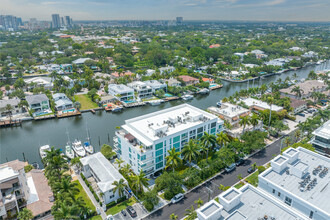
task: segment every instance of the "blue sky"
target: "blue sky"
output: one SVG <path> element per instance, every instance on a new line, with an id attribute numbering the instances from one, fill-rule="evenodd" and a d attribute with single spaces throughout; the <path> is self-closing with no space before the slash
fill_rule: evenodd
<path id="1" fill-rule="evenodd" d="M 50 20 L 53 13 L 58 13 L 62 16 L 69 15 L 75 20 L 114 20 L 137 19 L 153 20 L 160 19 L 173 19 L 178 16 L 182 16 L 186 20 L 239 20 L 294 21 L 326 21 L 330 22 L 330 0 L 0 0 L 0 14 L 12 14 L 27 19 L 34 17 L 41 20 Z"/>

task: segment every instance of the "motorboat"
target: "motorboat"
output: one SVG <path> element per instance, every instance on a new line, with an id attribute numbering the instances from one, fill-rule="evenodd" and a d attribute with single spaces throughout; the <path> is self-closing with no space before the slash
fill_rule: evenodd
<path id="1" fill-rule="evenodd" d="M 116 105 L 118 106 L 115 106 L 112 110 L 112 112 L 119 112 L 123 110 L 123 107 Z"/>
<path id="2" fill-rule="evenodd" d="M 86 156 L 86 153 L 85 149 L 82 145 L 81 141 L 75 140 L 72 144 L 72 148 L 76 154 L 77 156 L 82 157 Z"/>
<path id="3" fill-rule="evenodd" d="M 153 106 L 155 106 L 159 105 L 165 101 L 162 100 L 151 100 L 153 101 L 149 101 L 148 103 Z"/>
<path id="4" fill-rule="evenodd" d="M 65 146 L 65 154 L 69 159 L 73 159 L 75 157 L 74 150 L 73 152 L 72 148 L 69 143 Z"/>
<path id="5" fill-rule="evenodd" d="M 87 142 L 84 142 L 84 149 L 85 149 L 87 153 L 92 154 L 94 153 L 94 149 L 92 145 L 91 145 L 89 141 L 85 141 Z"/>
<path id="6" fill-rule="evenodd" d="M 182 99 L 186 101 L 188 100 L 191 100 L 195 97 L 193 95 L 187 94 L 185 95 L 184 96 L 183 94 Z"/>
<path id="7" fill-rule="evenodd" d="M 222 103 L 221 101 L 220 101 L 216 103 L 217 107 L 221 107 Z"/>
<path id="8" fill-rule="evenodd" d="M 209 89 L 205 88 L 203 90 L 202 88 L 199 92 L 199 94 L 200 94 L 204 95 L 209 93 L 211 91 Z"/>
<path id="9" fill-rule="evenodd" d="M 45 146 L 41 146 L 39 149 L 39 153 L 42 159 L 43 159 L 47 156 L 47 152 L 45 152 L 50 150 L 50 146 L 48 145 L 43 145 Z"/>

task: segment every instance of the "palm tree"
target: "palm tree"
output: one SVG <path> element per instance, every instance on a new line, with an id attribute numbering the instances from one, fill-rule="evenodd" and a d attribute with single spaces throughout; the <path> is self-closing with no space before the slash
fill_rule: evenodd
<path id="1" fill-rule="evenodd" d="M 5 107 L 5 111 L 7 111 L 7 115 L 8 114 L 10 118 L 10 123 L 11 121 L 11 119 L 13 107 L 9 104 L 8 103 Z"/>
<path id="2" fill-rule="evenodd" d="M 204 134 L 201 138 L 201 142 L 203 147 L 206 148 L 207 152 L 206 159 L 208 159 L 208 154 L 209 150 L 213 150 L 215 148 L 216 144 L 216 137 L 214 135 L 210 134 L 209 134 L 206 132 L 204 132 Z"/>
<path id="3" fill-rule="evenodd" d="M 180 154 L 181 154 L 180 152 L 176 152 L 175 148 L 173 146 L 172 149 L 167 151 L 169 155 L 167 156 L 166 157 L 166 165 L 165 169 L 167 169 L 170 165 L 172 168 L 174 173 L 175 166 L 176 167 L 182 162 L 180 158 Z"/>
<path id="4" fill-rule="evenodd" d="M 81 107 L 81 103 L 77 101 L 75 102 L 74 103 L 74 108 L 75 108 L 79 111 Z"/>
<path id="5" fill-rule="evenodd" d="M 272 109 L 272 105 L 274 101 L 274 98 L 272 97 L 268 97 L 267 100 L 267 102 L 270 106 L 270 110 L 269 121 L 268 130 L 269 130 L 271 122 L 271 115 Z"/>
<path id="6" fill-rule="evenodd" d="M 249 120 L 248 116 L 243 116 L 245 117 L 240 117 L 239 125 L 242 126 L 243 126 L 243 133 L 242 131 L 243 135 L 245 131 L 245 127 L 250 124 L 250 120 Z"/>
<path id="7" fill-rule="evenodd" d="M 289 146 L 291 142 L 291 138 L 290 137 L 286 137 L 288 138 L 285 138 L 284 143 L 287 145 L 285 146 Z"/>
<path id="8" fill-rule="evenodd" d="M 253 170 L 256 170 L 257 168 L 257 164 L 255 163 L 253 163 L 251 167 L 252 167 Z"/>
<path id="9" fill-rule="evenodd" d="M 250 115 L 250 123 L 253 127 L 253 130 L 255 130 L 255 127 L 258 125 L 259 121 L 259 116 L 258 115 L 253 113 L 251 117 Z"/>
<path id="10" fill-rule="evenodd" d="M 229 130 L 231 130 L 233 126 L 231 124 L 228 120 L 224 120 L 224 127 Z"/>
<path id="11" fill-rule="evenodd" d="M 192 160 L 197 160 L 197 159 L 200 154 L 200 148 L 197 144 L 194 139 L 190 139 L 188 143 L 183 147 L 181 154 L 183 155 L 183 159 L 189 161 L 189 163 L 190 165 Z"/>
<path id="12" fill-rule="evenodd" d="M 76 166 L 78 169 L 80 171 L 82 167 L 82 164 L 80 160 L 80 157 L 76 157 L 72 159 L 71 160 L 70 162 L 72 166 Z"/>
<path id="13" fill-rule="evenodd" d="M 301 131 L 302 130 L 298 129 L 294 132 L 295 141 L 297 142 L 299 139 L 301 135 Z"/>
<path id="14" fill-rule="evenodd" d="M 66 220 L 73 219 L 79 219 L 80 217 L 81 216 L 75 215 L 75 207 L 71 206 L 68 205 L 66 201 L 62 202 L 60 202 L 58 206 L 59 206 L 58 208 L 53 211 L 52 210 L 52 215 L 53 215 L 55 219 L 62 219 Z"/>
<path id="15" fill-rule="evenodd" d="M 178 216 L 173 213 L 170 215 L 170 220 L 177 220 L 178 218 Z"/>
<path id="16" fill-rule="evenodd" d="M 127 184 L 126 184 L 124 179 L 122 177 L 119 181 L 115 181 L 111 184 L 115 186 L 114 190 L 113 190 L 115 194 L 118 190 L 118 194 L 120 198 L 124 196 L 123 195 L 125 187 L 127 187 Z"/>
<path id="17" fill-rule="evenodd" d="M 71 182 L 71 177 L 65 177 L 60 180 L 60 182 L 56 182 L 54 185 L 54 190 L 55 192 L 66 196 L 70 196 L 72 198 L 79 193 L 79 189 L 75 186 L 77 186 L 77 183 L 73 182 Z"/>
<path id="18" fill-rule="evenodd" d="M 142 169 L 141 169 L 139 174 L 137 175 L 131 175 L 132 184 L 135 188 L 136 186 L 136 194 L 139 191 L 143 191 L 143 186 L 146 187 L 150 186 L 149 185 L 148 180 L 149 182 L 149 179 L 145 177 L 145 174 Z"/>
<path id="19" fill-rule="evenodd" d="M 198 207 L 198 208 L 204 204 L 204 202 L 205 201 L 201 200 L 201 198 L 200 198 L 193 203 L 196 203 Z"/>
<path id="20" fill-rule="evenodd" d="M 120 157 L 120 159 L 117 158 L 114 163 L 117 164 L 119 169 L 121 169 L 121 164 L 124 163 L 124 159 L 123 161 Z"/>
<path id="21" fill-rule="evenodd" d="M 195 220 L 197 218 L 197 214 L 192 204 L 191 209 L 186 209 L 186 218 L 184 219 L 189 220 Z"/>
<path id="22" fill-rule="evenodd" d="M 34 217 L 32 211 L 26 208 L 23 208 L 18 214 L 18 219 L 23 220 L 29 220 L 33 218 Z"/>
<path id="23" fill-rule="evenodd" d="M 47 163 L 47 167 L 46 165 L 45 171 L 46 177 L 57 176 L 59 180 L 60 178 L 61 180 L 61 175 L 65 172 L 69 170 L 68 164 L 64 157 L 60 155 L 61 156 L 55 156 L 50 160 Z"/>
<path id="24" fill-rule="evenodd" d="M 291 92 L 294 93 L 295 93 L 295 95 L 299 98 L 301 98 L 302 94 L 302 91 L 299 86 L 294 86 L 294 88 L 292 88 Z"/>
<path id="25" fill-rule="evenodd" d="M 222 147 L 226 145 L 230 141 L 228 135 L 226 133 L 222 132 L 219 133 L 215 136 L 217 136 L 216 139 L 217 143 Z"/>
<path id="26" fill-rule="evenodd" d="M 47 164 L 49 162 L 47 161 L 53 160 L 51 159 L 55 156 L 60 156 L 61 154 L 61 150 L 59 149 L 54 149 L 56 148 L 52 146 L 50 150 L 48 151 L 46 151 L 46 157 L 42 160 L 44 160 L 43 162 Z"/>

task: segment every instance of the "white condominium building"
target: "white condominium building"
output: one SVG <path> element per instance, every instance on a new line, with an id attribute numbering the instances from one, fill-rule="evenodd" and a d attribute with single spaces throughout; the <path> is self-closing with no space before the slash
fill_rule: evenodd
<path id="1" fill-rule="evenodd" d="M 287 149 L 283 154 L 276 157 L 271 161 L 271 167 L 259 175 L 259 187 L 283 203 L 304 215 L 305 219 L 328 220 L 330 219 L 330 174 L 327 172 L 330 167 L 330 158 L 326 157 L 303 148 L 300 147 L 296 149 L 292 148 Z"/>
<path id="2" fill-rule="evenodd" d="M 314 137 L 313 138 L 310 142 L 314 145 L 313 146 L 317 152 L 323 155 L 328 156 L 330 155 L 330 120 L 329 120 L 320 127 L 313 132 Z"/>
<path id="3" fill-rule="evenodd" d="M 215 134 L 221 132 L 223 129 L 223 121 L 216 116 L 187 104 L 183 104 L 178 106 L 166 109 L 131 119 L 125 121 L 125 124 L 121 126 L 121 130 L 117 131 L 114 139 L 115 143 L 114 146 L 119 156 L 129 164 L 131 165 L 134 172 L 139 173 L 141 169 L 148 175 L 150 175 L 164 168 L 166 164 L 165 158 L 167 155 L 167 151 L 174 147 L 177 151 L 181 151 L 182 147 L 191 139 L 201 138 L 204 132 Z"/>

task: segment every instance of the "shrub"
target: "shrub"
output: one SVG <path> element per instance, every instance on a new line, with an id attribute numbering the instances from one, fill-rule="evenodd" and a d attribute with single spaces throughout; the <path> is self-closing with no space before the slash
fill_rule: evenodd
<path id="1" fill-rule="evenodd" d="M 81 174 L 80 174 L 83 180 L 86 181 L 86 179 L 84 175 L 83 174 L 82 172 Z"/>
<path id="2" fill-rule="evenodd" d="M 114 201 L 111 202 L 106 205 L 106 208 L 108 209 L 116 205 L 116 202 Z"/>
<path id="3" fill-rule="evenodd" d="M 149 212 L 153 210 L 154 206 L 153 204 L 149 202 L 145 202 L 144 205 L 145 207 Z"/>
<path id="4" fill-rule="evenodd" d="M 266 168 L 263 166 L 258 166 L 258 170 L 260 174 L 261 173 L 264 171 L 265 171 Z"/>
<path id="5" fill-rule="evenodd" d="M 169 190 L 165 190 L 164 194 L 164 198 L 167 200 L 171 200 L 173 198 L 175 194 Z"/>
<path id="6" fill-rule="evenodd" d="M 29 164 L 24 167 L 25 173 L 27 173 L 31 171 L 34 167 L 30 164 Z"/>

